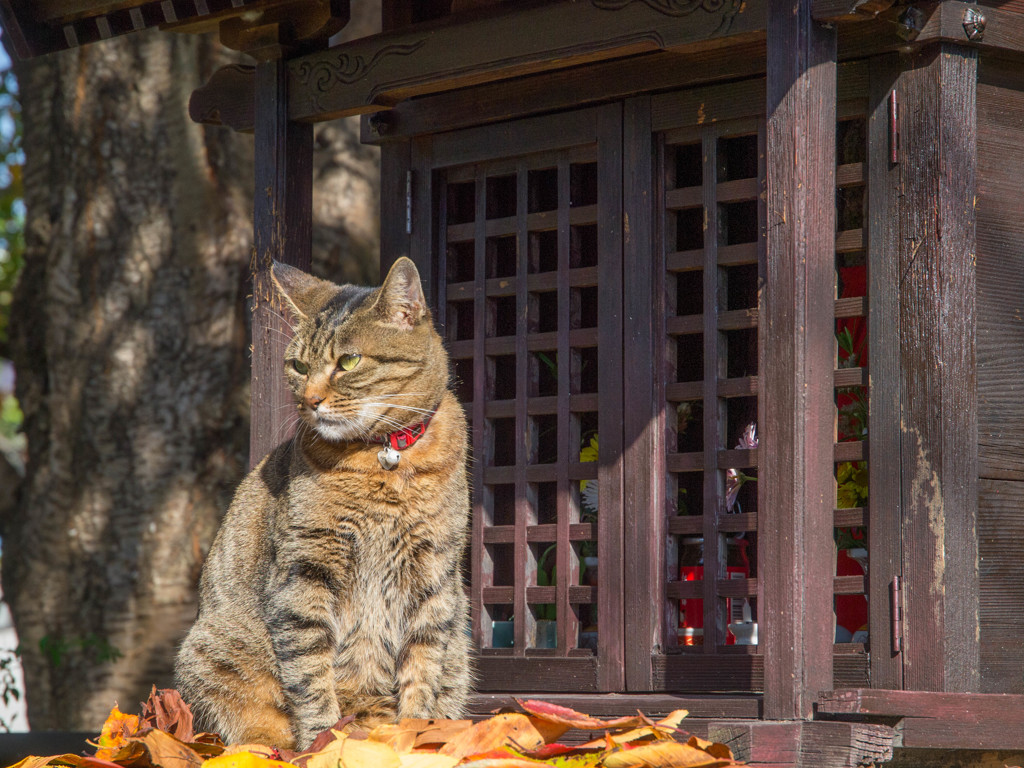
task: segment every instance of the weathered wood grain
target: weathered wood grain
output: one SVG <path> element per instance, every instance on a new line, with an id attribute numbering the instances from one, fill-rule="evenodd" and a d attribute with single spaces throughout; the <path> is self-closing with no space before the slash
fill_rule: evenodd
<path id="1" fill-rule="evenodd" d="M 285 64 L 279 60 L 261 63 L 256 68 L 256 97 L 255 161 L 253 297 L 250 467 L 254 466 L 275 446 L 290 437 L 293 428 L 292 395 L 286 385 L 283 374 L 284 351 L 291 336 L 291 327 L 285 318 L 287 310 L 277 295 L 270 278 L 270 267 L 274 259 L 308 271 L 311 263 L 312 191 L 312 125 L 292 123 L 287 116 L 287 76 Z"/>
<path id="2" fill-rule="evenodd" d="M 833 691 L 822 694 L 818 706 L 820 712 L 839 715 L 856 715 L 903 718 L 897 726 L 903 747 L 959 749 L 1024 749 L 1024 696 L 1015 695 L 855 689 Z"/>
<path id="3" fill-rule="evenodd" d="M 664 557 L 664 497 L 659 491 L 665 484 L 663 463 L 655 459 L 665 452 L 661 432 L 663 404 L 656 395 L 655 368 L 655 313 L 661 302 L 654 301 L 656 260 L 653 241 L 654 179 L 650 100 L 646 96 L 627 100 L 624 107 L 624 204 L 623 258 L 631 277 L 624 284 L 624 367 L 629 372 L 624 417 L 625 447 L 624 516 L 632 522 L 624 543 L 625 568 L 624 587 L 628 595 L 650 594 L 648 600 L 626 600 L 624 634 L 629 640 L 626 647 L 626 685 L 633 690 L 652 690 L 650 656 L 660 644 L 662 607 L 665 580 Z"/>
<path id="4" fill-rule="evenodd" d="M 773 513 L 772 525 L 759 530 L 760 571 L 763 584 L 764 617 L 760 634 L 765 656 L 765 716 L 771 718 L 809 718 L 817 692 L 832 685 L 832 515 L 834 488 L 833 464 L 833 355 L 835 134 L 836 96 L 835 32 L 813 22 L 810 1 L 786 2 L 769 3 L 768 24 L 767 127 L 767 263 L 759 385 L 762 397 L 759 508 Z"/>
<path id="5" fill-rule="evenodd" d="M 900 282 L 901 446 L 905 616 L 904 685 L 913 690 L 969 691 L 978 689 L 978 574 L 976 534 L 977 488 L 977 397 L 975 367 L 975 121 L 976 51 L 944 45 L 912 59 L 899 80 L 901 189 L 899 257 Z"/>
<path id="6" fill-rule="evenodd" d="M 982 477 L 1024 481 L 1024 378 L 1021 373 L 1019 349 L 1024 348 L 1024 216 L 1020 216 L 1020 202 L 1024 197 L 1024 156 L 1018 150 L 1024 140 L 1024 75 L 1019 64 L 983 58 L 979 64 L 978 105 L 977 314 L 979 472 Z"/>
<path id="7" fill-rule="evenodd" d="M 742 3 L 732 0 L 715 6 L 701 5 L 688 14 L 665 13 L 655 4 L 592 1 L 587 3 L 559 2 L 525 6 L 514 14 L 500 13 L 483 14 L 462 23 L 397 30 L 294 59 L 290 65 L 296 81 L 291 98 L 293 120 L 320 120 L 372 111 L 391 106 L 407 98 L 606 59 L 703 43 L 712 37 L 719 41 L 757 34 L 764 28 L 764 0 Z"/>
<path id="8" fill-rule="evenodd" d="M 898 61 L 892 56 L 872 59 L 870 63 L 870 103 L 867 129 L 868 173 L 868 294 L 870 299 L 868 324 L 869 400 L 869 442 L 874 461 L 869 462 L 869 489 L 868 530 L 871 565 L 868 571 L 869 589 L 869 629 L 871 641 L 871 680 L 874 687 L 902 688 L 902 665 L 893 639 L 890 592 L 894 577 L 901 573 L 901 528 L 900 423 L 900 388 L 899 263 L 891 256 L 897 249 L 898 229 L 899 169 L 891 164 L 890 101 L 898 73 Z"/>
<path id="9" fill-rule="evenodd" d="M 380 117 L 385 121 L 386 133 L 374 132 L 368 117 L 363 120 L 363 140 L 374 143 L 430 132 L 454 129 L 564 108 L 574 107 L 635 95 L 640 80 L 653 91 L 686 87 L 710 82 L 754 76 L 763 73 L 765 65 L 763 44 L 738 44 L 727 47 L 696 51 L 692 53 L 658 52 L 625 59 L 593 63 L 584 68 L 539 74 L 477 86 L 448 93 L 439 93 L 400 103 Z"/>
<path id="10" fill-rule="evenodd" d="M 1021 661 L 1024 656 L 1024 619 L 1019 608 L 1024 600 L 1024 583 L 1021 578 L 1020 554 L 1024 549 L 1024 482 L 982 479 L 979 483 L 978 536 L 980 571 L 980 630 L 981 690 L 985 692 L 1024 694 L 1024 678 L 1020 673 Z"/>
<path id="11" fill-rule="evenodd" d="M 623 569 L 637 565 L 624 563 L 625 535 L 623 513 L 624 470 L 623 441 L 624 406 L 623 391 L 625 372 L 623 366 L 623 293 L 621 276 L 623 271 L 622 166 L 622 108 L 618 104 L 602 108 L 596 116 L 599 145 L 598 172 L 598 264 L 601 275 L 598 291 L 598 332 L 601 340 L 598 357 L 600 438 L 598 477 L 601 510 L 598 519 L 598 559 L 605 566 L 600 568 L 599 611 L 599 651 L 598 684 L 603 691 L 623 690 L 625 683 L 625 658 Z"/>
<path id="12" fill-rule="evenodd" d="M 895 0 L 813 0 L 813 16 L 816 21 L 839 21 L 862 20 L 870 18 L 894 5 Z"/>
<path id="13" fill-rule="evenodd" d="M 558 658 L 543 656 L 519 658 L 508 656 L 498 656 L 480 655 L 472 662 L 479 681 L 484 681 L 481 686 L 492 692 L 519 692 L 528 690 L 542 693 L 568 690 L 579 693 L 596 692 L 600 690 L 597 684 L 597 658 L 593 656 Z"/>
<path id="14" fill-rule="evenodd" d="M 851 766 L 872 765 L 889 760 L 892 756 L 896 733 L 890 726 L 861 723 L 833 722 L 762 722 L 743 723 L 711 722 L 708 728 L 708 738 L 724 743 L 732 749 L 735 758 L 751 766 L 799 768 L 847 768 Z"/>

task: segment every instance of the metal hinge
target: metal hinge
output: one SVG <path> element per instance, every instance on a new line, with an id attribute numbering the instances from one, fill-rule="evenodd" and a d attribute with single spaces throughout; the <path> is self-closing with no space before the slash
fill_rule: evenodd
<path id="1" fill-rule="evenodd" d="M 889 133 L 890 163 L 894 165 L 898 164 L 899 160 L 899 140 L 897 92 L 894 88 L 889 95 Z"/>
<path id="2" fill-rule="evenodd" d="M 406 193 L 405 206 L 406 221 L 405 228 L 406 234 L 412 234 L 412 203 L 413 173 L 410 169 L 406 175 L 406 186 L 405 195 Z"/>
<path id="3" fill-rule="evenodd" d="M 903 617 L 901 576 L 893 576 L 891 587 L 891 636 L 892 650 L 893 654 L 902 652 Z"/>

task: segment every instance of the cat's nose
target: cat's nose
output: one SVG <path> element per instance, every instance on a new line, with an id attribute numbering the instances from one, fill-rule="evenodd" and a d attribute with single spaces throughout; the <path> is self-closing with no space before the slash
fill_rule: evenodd
<path id="1" fill-rule="evenodd" d="M 322 403 L 325 398 L 315 394 L 308 394 L 304 396 L 303 401 L 306 406 L 313 410 L 317 410 L 320 403 Z"/>

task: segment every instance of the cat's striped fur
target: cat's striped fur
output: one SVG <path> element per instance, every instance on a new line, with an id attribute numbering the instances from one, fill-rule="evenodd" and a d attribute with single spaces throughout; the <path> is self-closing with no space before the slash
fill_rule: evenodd
<path id="1" fill-rule="evenodd" d="M 267 456 L 240 485 L 203 569 L 198 619 L 182 645 L 177 661 L 177 683 L 184 697 L 227 741 L 305 748 L 316 734 L 349 713 L 370 721 L 400 717 L 460 717 L 469 690 L 467 603 L 462 585 L 461 562 L 467 532 L 466 423 L 460 406 L 448 389 L 448 360 L 426 306 L 415 265 L 400 258 L 379 290 L 335 285 L 279 264 L 274 266 L 274 279 L 299 321 L 284 367 L 302 417 L 296 437 Z M 381 445 L 365 440 L 421 421 L 433 411 L 426 433 L 402 453 L 398 466 L 388 472 L 377 459 Z"/>

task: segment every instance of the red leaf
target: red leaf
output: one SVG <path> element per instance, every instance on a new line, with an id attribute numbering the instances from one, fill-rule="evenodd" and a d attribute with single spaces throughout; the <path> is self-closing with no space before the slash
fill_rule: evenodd
<path id="1" fill-rule="evenodd" d="M 543 760 L 577 751 L 577 748 L 558 743 L 551 743 L 542 746 L 535 750 L 524 753 L 529 757 L 534 759 Z"/>
<path id="2" fill-rule="evenodd" d="M 611 728 L 631 728 L 642 724 L 643 720 L 637 716 L 624 717 L 608 720 L 602 720 L 556 704 L 534 700 L 526 700 L 514 699 L 528 713 L 547 722 L 582 730 L 603 730 Z"/>
<path id="3" fill-rule="evenodd" d="M 193 716 L 188 706 L 177 691 L 173 689 L 162 689 L 158 691 L 154 685 L 147 702 L 143 703 L 140 719 L 143 725 L 158 729 L 172 735 L 180 741 L 185 743 L 192 742 L 196 736 L 193 727 Z"/>

